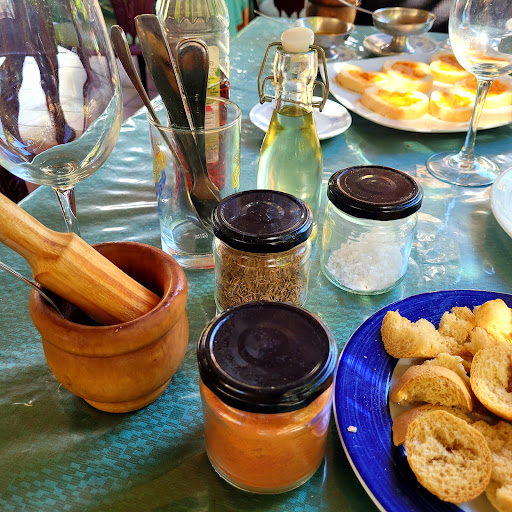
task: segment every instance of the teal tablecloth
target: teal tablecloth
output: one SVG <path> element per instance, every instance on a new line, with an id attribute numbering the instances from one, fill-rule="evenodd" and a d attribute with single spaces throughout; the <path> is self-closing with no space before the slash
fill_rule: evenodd
<path id="1" fill-rule="evenodd" d="M 28 310 L 29 289 L 8 275 L 0 272 L 0 511 L 44 511 L 258 511 L 305 512 L 328 511 L 366 511 L 377 510 L 350 468 L 332 421 L 325 462 L 309 482 L 296 490 L 279 496 L 250 495 L 234 489 L 218 477 L 209 464 L 204 447 L 195 347 L 201 330 L 215 313 L 213 271 L 188 271 L 190 336 L 186 358 L 165 393 L 154 404 L 134 413 L 117 415 L 99 412 L 61 387 L 47 367 L 38 334 L 31 322 Z M 446 289 L 470 288 L 512 292 L 512 241 L 500 227 L 490 210 L 489 189 L 465 189 L 443 183 L 428 175 L 424 165 L 427 156 L 440 150 L 460 148 L 464 134 L 419 134 L 386 129 L 356 116 L 348 132 L 323 142 L 324 183 L 335 170 L 351 165 L 372 163 L 395 167 L 415 175 L 422 185 L 425 197 L 419 216 L 418 236 L 414 245 L 406 278 L 396 289 L 382 296 L 362 297 L 340 291 L 325 278 L 319 268 L 317 243 L 311 270 L 308 308 L 322 317 L 333 332 L 341 349 L 362 320 L 386 304 L 417 293 Z M 116 148 L 101 170 L 77 186 L 77 201 L 83 236 L 89 243 L 117 240 L 133 240 L 158 246 L 160 242 L 147 123 L 142 112 L 125 122 Z M 257 161 L 263 133 L 250 123 L 248 113 L 258 99 L 256 78 L 267 44 L 279 37 L 282 27 L 273 22 L 257 18 L 232 41 L 231 98 L 242 107 L 241 188 L 254 187 Z M 512 125 L 479 133 L 477 151 L 496 159 L 505 168 L 512 165 Z M 64 231 L 64 223 L 52 190 L 39 189 L 23 202 L 23 207 L 50 228 Z M 29 275 L 29 268 L 19 256 L 2 246 L 0 260 Z M 357 30 L 354 35 L 359 44 L 369 29 Z"/>

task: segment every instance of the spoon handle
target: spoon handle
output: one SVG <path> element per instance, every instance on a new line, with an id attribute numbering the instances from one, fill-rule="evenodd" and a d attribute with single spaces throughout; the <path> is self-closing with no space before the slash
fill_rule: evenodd
<path id="1" fill-rule="evenodd" d="M 347 6 L 355 9 L 359 11 L 363 12 L 372 16 L 374 13 L 371 11 L 354 4 L 353 4 L 347 0 L 337 0 L 341 3 Z"/>
<path id="2" fill-rule="evenodd" d="M 205 134 L 201 131 L 205 129 L 206 99 L 208 84 L 209 57 L 207 46 L 202 41 L 189 39 L 185 39 L 178 43 L 176 47 L 176 61 L 181 78 L 184 91 L 190 111 L 196 138 L 196 141 L 203 165 L 203 169 L 207 169 L 205 141 Z M 210 188 L 218 194 L 218 191 L 213 183 L 209 183 Z M 195 176 L 196 181 L 199 178 Z"/>
<path id="3" fill-rule="evenodd" d="M 41 288 L 38 284 L 31 281 L 7 265 L 0 261 L 0 268 L 14 276 L 30 286 L 35 290 L 42 295 L 42 296 L 55 310 L 60 316 L 63 316 L 60 310 L 52 300 Z"/>
<path id="4" fill-rule="evenodd" d="M 159 123 L 159 120 L 152 106 L 151 101 L 143 85 L 135 67 L 131 55 L 124 30 L 118 25 L 113 25 L 110 33 L 113 46 L 118 57 L 130 80 L 149 112 L 154 122 Z"/>

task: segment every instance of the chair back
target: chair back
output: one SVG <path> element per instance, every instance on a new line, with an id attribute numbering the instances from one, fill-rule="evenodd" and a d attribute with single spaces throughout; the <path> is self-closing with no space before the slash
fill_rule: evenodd
<path id="1" fill-rule="evenodd" d="M 301 10 L 304 9 L 305 0 L 274 0 L 274 5 L 279 11 L 281 16 L 284 11 L 287 17 L 292 17 L 295 13 L 298 17 Z"/>
<path id="2" fill-rule="evenodd" d="M 136 37 L 135 16 L 142 14 L 153 14 L 155 10 L 155 0 L 111 0 L 111 4 L 114 11 L 117 22 L 126 33 L 132 36 L 133 40 Z"/>
<path id="3" fill-rule="evenodd" d="M 306 0 L 260 0 L 255 4 L 255 8 L 264 14 L 271 16 L 282 17 L 301 17 L 301 12 L 305 9 Z"/>

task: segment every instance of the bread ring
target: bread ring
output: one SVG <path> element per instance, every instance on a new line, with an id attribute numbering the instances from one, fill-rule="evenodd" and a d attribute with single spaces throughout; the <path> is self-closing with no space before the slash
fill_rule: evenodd
<path id="1" fill-rule="evenodd" d="M 430 71 L 429 65 L 422 62 L 407 60 L 386 60 L 382 67 L 382 72 L 386 73 L 388 80 L 388 87 L 402 91 L 417 91 L 425 93 L 431 90 L 434 81 L 434 77 Z"/>
<path id="2" fill-rule="evenodd" d="M 415 91 L 405 91 L 407 92 L 394 91 L 378 87 L 369 87 L 363 93 L 361 99 L 362 104 L 371 110 L 383 116 L 394 119 L 405 120 L 418 119 L 428 112 L 428 98 L 425 94 Z"/>
<path id="3" fill-rule="evenodd" d="M 387 78 L 385 74 L 377 71 L 366 71 L 359 67 L 358 66 L 346 64 L 342 68 L 336 77 L 336 81 L 343 87 L 358 93 L 362 93 L 367 87 L 374 86 L 385 86 L 387 83 Z"/>
<path id="4" fill-rule="evenodd" d="M 438 52 L 431 57 L 430 66 L 431 73 L 436 81 L 440 82 L 453 84 L 471 76 L 471 73 L 464 69 L 458 61 L 453 53 L 448 51 Z"/>
<path id="5" fill-rule="evenodd" d="M 418 417 L 408 427 L 405 442 L 407 459 L 420 484 L 444 501 L 455 503 L 461 503 L 475 498 L 485 490 L 491 478 L 492 470 L 492 456 L 484 436 L 478 431 L 469 425 L 463 420 L 441 410 L 434 410 Z"/>
<path id="6" fill-rule="evenodd" d="M 496 342 L 478 351 L 474 357 L 472 362 L 470 379 L 473 392 L 483 405 L 495 414 L 508 421 L 512 421 L 512 394 L 510 391 L 512 376 L 511 377 L 512 359 L 512 344 L 507 342 Z"/>
<path id="7" fill-rule="evenodd" d="M 470 120 L 474 109 L 474 95 L 466 90 L 458 88 L 445 91 L 436 90 L 432 92 L 429 105 L 429 113 L 433 116 L 444 121 L 457 122 L 464 122 Z"/>
<path id="8" fill-rule="evenodd" d="M 484 104 L 484 109 L 493 109 L 512 105 L 512 86 L 510 83 L 500 80 L 494 80 L 492 84 Z M 454 85 L 461 88 L 476 95 L 477 87 L 477 79 L 473 75 Z"/>

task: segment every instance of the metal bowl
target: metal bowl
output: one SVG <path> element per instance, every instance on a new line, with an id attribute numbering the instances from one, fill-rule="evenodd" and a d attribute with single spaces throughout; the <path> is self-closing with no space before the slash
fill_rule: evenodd
<path id="1" fill-rule="evenodd" d="M 315 43 L 324 50 L 327 58 L 335 58 L 338 54 L 336 48 L 344 42 L 354 30 L 353 24 L 337 18 L 317 16 L 299 18 L 294 25 L 310 28 L 315 33 Z"/>
<path id="2" fill-rule="evenodd" d="M 430 30 L 436 18 L 433 13 L 420 9 L 397 7 L 393 8 L 382 8 L 373 12 L 373 23 L 375 27 L 385 33 L 395 36 L 405 36 L 418 35 L 426 32 Z"/>
<path id="3" fill-rule="evenodd" d="M 363 46 L 368 50 L 379 55 L 388 55 L 414 53 L 414 48 L 409 41 L 409 36 L 416 36 L 425 33 L 431 29 L 436 18 L 434 14 L 426 10 L 410 8 L 396 7 L 394 8 L 383 8 L 375 10 L 372 17 L 374 26 L 385 34 L 374 34 L 364 39 Z"/>

